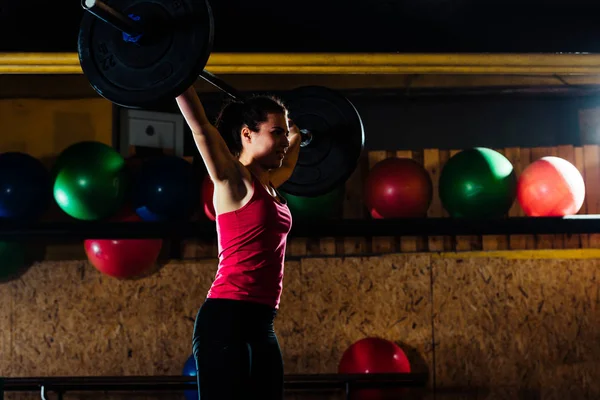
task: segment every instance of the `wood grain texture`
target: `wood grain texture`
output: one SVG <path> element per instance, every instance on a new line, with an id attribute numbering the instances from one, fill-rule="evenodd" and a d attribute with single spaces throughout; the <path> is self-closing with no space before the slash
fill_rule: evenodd
<path id="1" fill-rule="evenodd" d="M 395 342 L 405 349 L 416 371 L 427 372 L 431 365 L 431 321 L 429 256 L 386 255 L 381 257 L 333 259 L 303 259 L 301 265 L 305 307 L 304 326 L 310 334 L 304 336 L 304 361 L 298 373 L 336 373 L 340 358 L 347 347 L 359 339 L 370 336 L 379 336 Z"/>
<path id="2" fill-rule="evenodd" d="M 433 263 L 434 289 L 434 319 L 436 347 L 436 375 L 438 387 L 461 386 L 506 388 L 516 397 L 528 392 L 536 398 L 597 398 L 600 394 L 600 370 L 597 323 L 600 317 L 598 290 L 598 280 L 600 276 L 600 263 L 598 259 L 584 260 L 514 260 L 481 257 L 477 258 L 436 259 Z"/>

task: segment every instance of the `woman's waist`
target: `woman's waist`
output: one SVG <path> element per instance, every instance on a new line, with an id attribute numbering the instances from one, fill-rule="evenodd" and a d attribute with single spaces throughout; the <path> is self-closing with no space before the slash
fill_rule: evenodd
<path id="1" fill-rule="evenodd" d="M 251 284 L 263 282 L 269 284 L 275 283 L 281 280 L 283 276 L 285 261 L 285 254 L 274 254 L 271 250 L 271 253 L 253 253 L 239 252 L 230 255 L 222 253 L 219 256 L 219 261 L 216 276 L 216 280 L 226 279 L 235 281 L 237 283 Z"/>
<path id="2" fill-rule="evenodd" d="M 237 243 L 229 243 L 225 241 L 219 241 L 218 245 L 219 249 L 219 258 L 220 264 L 229 264 L 258 265 L 266 263 L 282 263 L 285 257 L 286 246 L 286 242 L 276 243 L 247 243 L 243 244 Z"/>
<path id="3" fill-rule="evenodd" d="M 199 322 L 208 324 L 212 326 L 218 326 L 227 330 L 245 332 L 272 332 L 274 329 L 274 320 L 277 314 L 277 309 L 267 305 L 252 301 L 221 298 L 207 298 L 201 308 L 198 316 Z"/>

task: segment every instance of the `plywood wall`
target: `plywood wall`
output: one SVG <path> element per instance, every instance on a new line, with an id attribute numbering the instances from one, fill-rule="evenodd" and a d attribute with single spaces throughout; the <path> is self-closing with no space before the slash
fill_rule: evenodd
<path id="1" fill-rule="evenodd" d="M 0 152 L 15 151 L 25 152 L 39 159 L 53 158 L 70 145 L 80 141 L 93 140 L 108 144 L 112 144 L 112 104 L 104 99 L 91 99 L 54 100 L 34 99 L 0 99 Z"/>
<path id="2" fill-rule="evenodd" d="M 593 398 L 600 395 L 600 348 L 598 342 L 600 258 L 593 252 L 534 252 L 517 257 L 518 252 L 425 254 L 391 254 L 377 257 L 307 258 L 287 262 L 284 294 L 276 326 L 284 356 L 286 373 L 335 373 L 342 353 L 352 342 L 367 336 L 380 336 L 394 341 L 404 348 L 416 372 L 429 372 L 430 387 L 439 389 L 441 396 L 455 390 L 479 392 L 476 398 L 517 398 L 526 394 L 539 398 Z M 20 279 L 0 285 L 0 375 L 8 376 L 131 375 L 165 375 L 180 374 L 184 362 L 191 352 L 191 335 L 195 316 L 215 273 L 215 259 L 201 262 L 169 262 L 152 275 L 139 280 L 119 281 L 101 275 L 85 261 L 61 262 L 44 262 L 27 271 Z"/>

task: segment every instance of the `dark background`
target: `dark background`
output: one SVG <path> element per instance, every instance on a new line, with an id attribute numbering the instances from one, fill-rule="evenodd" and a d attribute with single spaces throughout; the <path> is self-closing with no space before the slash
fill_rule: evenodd
<path id="1" fill-rule="evenodd" d="M 215 24 L 214 52 L 223 52 L 418 52 L 597 52 L 600 48 L 600 2 L 592 0 L 375 0 L 368 1 L 316 0 L 289 1 L 279 0 L 211 0 Z M 0 51 L 24 51 L 29 52 L 76 51 L 76 41 L 80 20 L 83 13 L 79 0 L 2 0 L 0 7 Z"/>
<path id="2" fill-rule="evenodd" d="M 267 0 L 210 0 L 215 26 L 214 52 L 448 52 L 557 53 L 598 52 L 600 48 L 600 2 L 589 0 L 524 0 L 518 1 L 474 0 L 374 0 L 370 1 L 312 0 L 297 1 Z M 490 147 L 580 145 L 578 112 L 583 108 L 597 106 L 596 89 L 570 87 L 568 93 L 541 92 L 527 95 L 471 95 L 442 93 L 435 95 L 413 91 L 408 95 L 400 91 L 385 93 L 372 90 L 345 93 L 362 115 L 367 134 L 366 149 L 462 148 L 477 145 Z M 75 52 L 80 20 L 84 12 L 79 0 L 43 1 L 39 0 L 19 1 L 2 0 L 0 7 L 0 52 Z M 208 108 L 217 110 L 225 96 L 203 96 Z M 113 1 L 116 8 L 125 1 Z"/>
<path id="3" fill-rule="evenodd" d="M 429 148 L 452 150 L 478 146 L 494 148 L 521 147 L 551 147 L 561 145 L 581 146 L 587 144 L 600 144 L 600 136 L 581 137 L 580 111 L 600 107 L 600 97 L 593 91 L 570 95 L 542 94 L 481 95 L 465 94 L 406 95 L 402 93 L 388 94 L 372 90 L 348 91 L 341 90 L 343 94 L 353 103 L 360 115 L 364 126 L 366 150 L 411 150 Z M 209 118 L 214 121 L 227 97 L 223 94 L 199 93 Z M 180 113 L 174 103 L 156 110 L 165 112 Z M 190 155 L 196 151 L 190 135 L 186 135 L 189 139 L 186 145 Z M 286 97 L 286 92 L 271 91 L 267 93 Z"/>

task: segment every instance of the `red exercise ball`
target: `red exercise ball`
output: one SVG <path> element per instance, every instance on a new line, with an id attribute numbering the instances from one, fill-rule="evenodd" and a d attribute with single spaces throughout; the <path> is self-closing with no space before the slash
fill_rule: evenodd
<path id="1" fill-rule="evenodd" d="M 204 178 L 202 185 L 202 208 L 207 218 L 212 221 L 216 221 L 216 214 L 213 202 L 214 186 L 211 179 L 208 173 Z"/>
<path id="2" fill-rule="evenodd" d="M 433 197 L 433 188 L 431 179 L 424 167 L 412 159 L 404 158 L 389 158 L 376 164 L 369 173 L 365 183 L 364 190 L 365 203 L 372 217 L 376 219 L 422 217 L 426 216 Z"/>
<path id="3" fill-rule="evenodd" d="M 537 217 L 557 217 L 577 214 L 583 204 L 585 197 L 585 185 L 582 175 L 575 166 L 566 160 L 553 156 L 548 156 L 535 161 L 524 170 L 518 179 L 517 194 L 518 201 L 526 215 Z"/>
<path id="4" fill-rule="evenodd" d="M 396 373 L 410 373 L 411 369 L 409 361 L 404 352 L 398 345 L 391 341 L 382 338 L 374 337 L 369 337 L 360 340 L 352 344 L 343 354 L 338 367 L 338 372 L 342 374 Z M 354 393 L 353 398 L 364 400 L 398 399 L 405 391 L 405 388 L 387 388 L 385 389 L 361 389 L 353 391 Z"/>
<path id="5" fill-rule="evenodd" d="M 162 247 L 163 241 L 160 239 L 88 239 L 84 241 L 85 251 L 89 261 L 94 267 L 104 274 L 112 277 L 125 279 L 138 277 L 148 272 L 154 267 Z M 129 214 L 124 217 L 116 217 L 115 220 L 131 222 L 141 221 L 141 218 L 134 214 Z"/>

